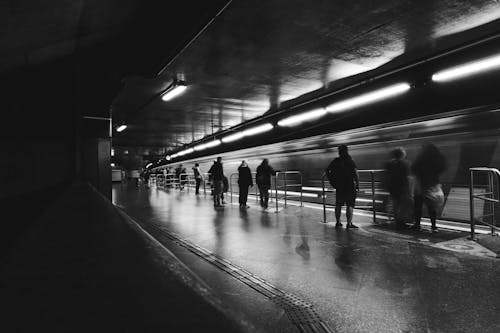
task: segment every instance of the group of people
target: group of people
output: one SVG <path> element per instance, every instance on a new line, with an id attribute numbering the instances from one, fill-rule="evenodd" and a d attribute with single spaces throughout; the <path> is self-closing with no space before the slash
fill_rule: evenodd
<path id="1" fill-rule="evenodd" d="M 257 168 L 256 179 L 256 183 L 259 189 L 260 204 L 264 209 L 268 209 L 269 194 L 269 190 L 271 186 L 271 176 L 277 172 L 270 166 L 268 160 L 264 159 L 261 164 Z M 227 187 L 227 177 L 224 176 L 223 166 L 221 157 L 218 157 L 208 172 L 211 178 L 213 188 L 214 206 L 217 207 L 221 207 L 223 203 L 223 198 L 224 188 Z M 249 188 L 254 185 L 250 168 L 244 160 L 238 168 L 239 201 L 240 208 L 250 208 L 247 204 L 248 194 Z"/>
<path id="2" fill-rule="evenodd" d="M 444 203 L 444 195 L 439 178 L 446 169 L 445 158 L 434 144 L 426 144 L 422 148 L 411 166 L 406 157 L 405 149 L 399 147 L 391 151 L 391 159 L 386 165 L 385 184 L 391 198 L 396 226 L 400 228 L 406 228 L 407 224 L 413 222 L 411 228 L 420 229 L 420 224 L 423 206 L 426 205 L 431 222 L 431 232 L 437 232 L 436 220 L 438 214 Z M 349 154 L 347 146 L 342 145 L 338 147 L 339 156 L 330 163 L 325 172 L 330 183 L 336 190 L 336 202 L 335 206 L 336 228 L 343 227 L 340 221 L 342 205 L 346 206 L 346 215 L 347 223 L 346 228 L 358 228 L 352 222 L 353 210 L 355 206 L 356 196 L 359 189 L 359 179 L 355 163 Z"/>

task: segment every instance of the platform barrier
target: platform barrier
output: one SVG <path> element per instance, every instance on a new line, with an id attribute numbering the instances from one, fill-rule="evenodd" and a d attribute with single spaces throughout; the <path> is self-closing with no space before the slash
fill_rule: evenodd
<path id="1" fill-rule="evenodd" d="M 276 176 L 272 178 L 274 178 L 274 187 L 275 197 L 276 211 L 278 211 L 279 194 L 283 194 L 282 198 L 284 201 L 284 207 L 287 208 L 287 200 L 291 198 L 299 198 L 301 207 L 303 206 L 303 194 L 302 190 L 303 180 L 302 175 L 300 171 L 281 171 L 276 173 Z"/>
<path id="2" fill-rule="evenodd" d="M 358 170 L 359 184 L 359 188 L 356 200 L 356 204 L 356 208 L 365 209 L 370 209 L 372 213 L 373 222 L 376 222 L 377 215 L 376 214 L 376 190 L 380 185 L 382 183 L 380 179 L 376 179 L 386 170 L 380 169 L 372 169 L 370 170 Z M 327 216 L 326 211 L 328 206 L 335 207 L 335 203 L 328 203 L 327 201 L 328 193 L 335 193 L 335 189 L 326 185 L 327 182 L 326 175 L 323 175 L 322 180 L 322 193 L 323 215 L 323 222 L 327 223 Z M 369 202 L 371 205 L 359 206 L 357 202 Z M 362 197 L 364 196 L 368 196 L 370 198 Z"/>
<path id="3" fill-rule="evenodd" d="M 500 230 L 497 214 L 500 204 L 500 172 L 498 169 L 486 167 L 475 167 L 469 168 L 470 174 L 469 192 L 470 198 L 470 239 L 475 239 L 475 230 L 476 222 L 491 227 L 491 235 L 497 235 Z M 476 218 L 475 213 L 475 207 L 474 200 L 480 200 L 484 202 L 484 206 L 482 214 Z M 478 193 L 474 190 L 479 187 L 486 190 L 484 192 Z M 481 184 L 477 184 L 482 181 L 484 182 Z"/>

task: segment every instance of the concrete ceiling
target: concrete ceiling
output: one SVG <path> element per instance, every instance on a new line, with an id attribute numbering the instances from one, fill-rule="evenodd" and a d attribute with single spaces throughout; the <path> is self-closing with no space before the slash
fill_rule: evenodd
<path id="1" fill-rule="evenodd" d="M 126 131 L 115 135 L 114 144 L 118 146 L 139 144 L 173 149 L 279 108 L 282 103 L 312 91 L 327 88 L 338 79 L 372 70 L 401 57 L 408 62 L 481 37 L 492 32 L 491 23 L 500 18 L 500 2 L 488 0 L 465 1 L 457 0 L 390 1 L 299 1 L 295 0 L 245 1 L 235 0 L 204 32 L 155 78 L 134 77 L 127 78 L 125 85 L 113 104 L 113 113 L 116 123 L 123 121 L 131 125 Z M 190 85 L 184 94 L 168 102 L 163 102 L 159 95 L 172 81 L 172 77 L 184 77 Z M 165 41 L 180 31 L 174 31 L 165 36 Z"/>
<path id="2" fill-rule="evenodd" d="M 76 56 L 82 57 L 86 69 L 92 67 L 92 78 L 87 80 L 89 98 L 103 102 L 90 105 L 95 115 L 107 114 L 111 107 L 115 125 L 125 121 L 130 126 L 125 132 L 114 134 L 113 145 L 118 146 L 138 146 L 162 148 L 170 150 L 264 114 L 273 112 L 305 94 L 331 89 L 342 79 L 356 74 L 401 66 L 448 49 L 500 32 L 500 2 L 492 0 L 348 1 L 312 0 L 308 1 L 286 0 L 247 1 L 235 0 L 187 47 L 182 49 L 228 1 L 224 0 L 197 2 L 193 0 L 178 2 L 148 0 L 55 0 L 49 2 L 38 0 L 0 0 L 0 74 Z M 184 94 L 169 102 L 163 102 L 159 96 L 171 83 L 174 77 L 184 77 L 189 86 Z"/>

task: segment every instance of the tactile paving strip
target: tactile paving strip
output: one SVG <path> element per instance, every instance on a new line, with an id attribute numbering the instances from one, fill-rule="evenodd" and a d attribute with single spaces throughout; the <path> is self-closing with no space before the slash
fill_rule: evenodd
<path id="1" fill-rule="evenodd" d="M 150 223 L 141 223 L 141 226 L 152 233 L 157 233 L 167 238 L 178 245 L 183 247 L 205 260 L 209 262 L 260 293 L 274 301 L 277 305 L 283 308 L 289 319 L 297 328 L 301 332 L 313 332 L 317 333 L 326 332 L 332 332 L 328 325 L 324 322 L 313 308 L 312 304 L 309 303 L 292 294 L 282 290 L 244 269 L 233 264 L 227 260 L 217 256 L 206 249 L 178 236 L 174 233 L 161 229 L 160 227 Z"/>

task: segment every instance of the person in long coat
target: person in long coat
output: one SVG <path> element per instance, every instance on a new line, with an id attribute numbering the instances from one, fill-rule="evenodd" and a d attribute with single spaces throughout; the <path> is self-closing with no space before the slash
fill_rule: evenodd
<path id="1" fill-rule="evenodd" d="M 253 186 L 253 182 L 252 178 L 251 171 L 246 162 L 242 160 L 242 162 L 238 169 L 238 174 L 239 196 L 239 202 L 240 208 L 251 208 L 247 204 L 247 202 L 249 187 Z"/>

